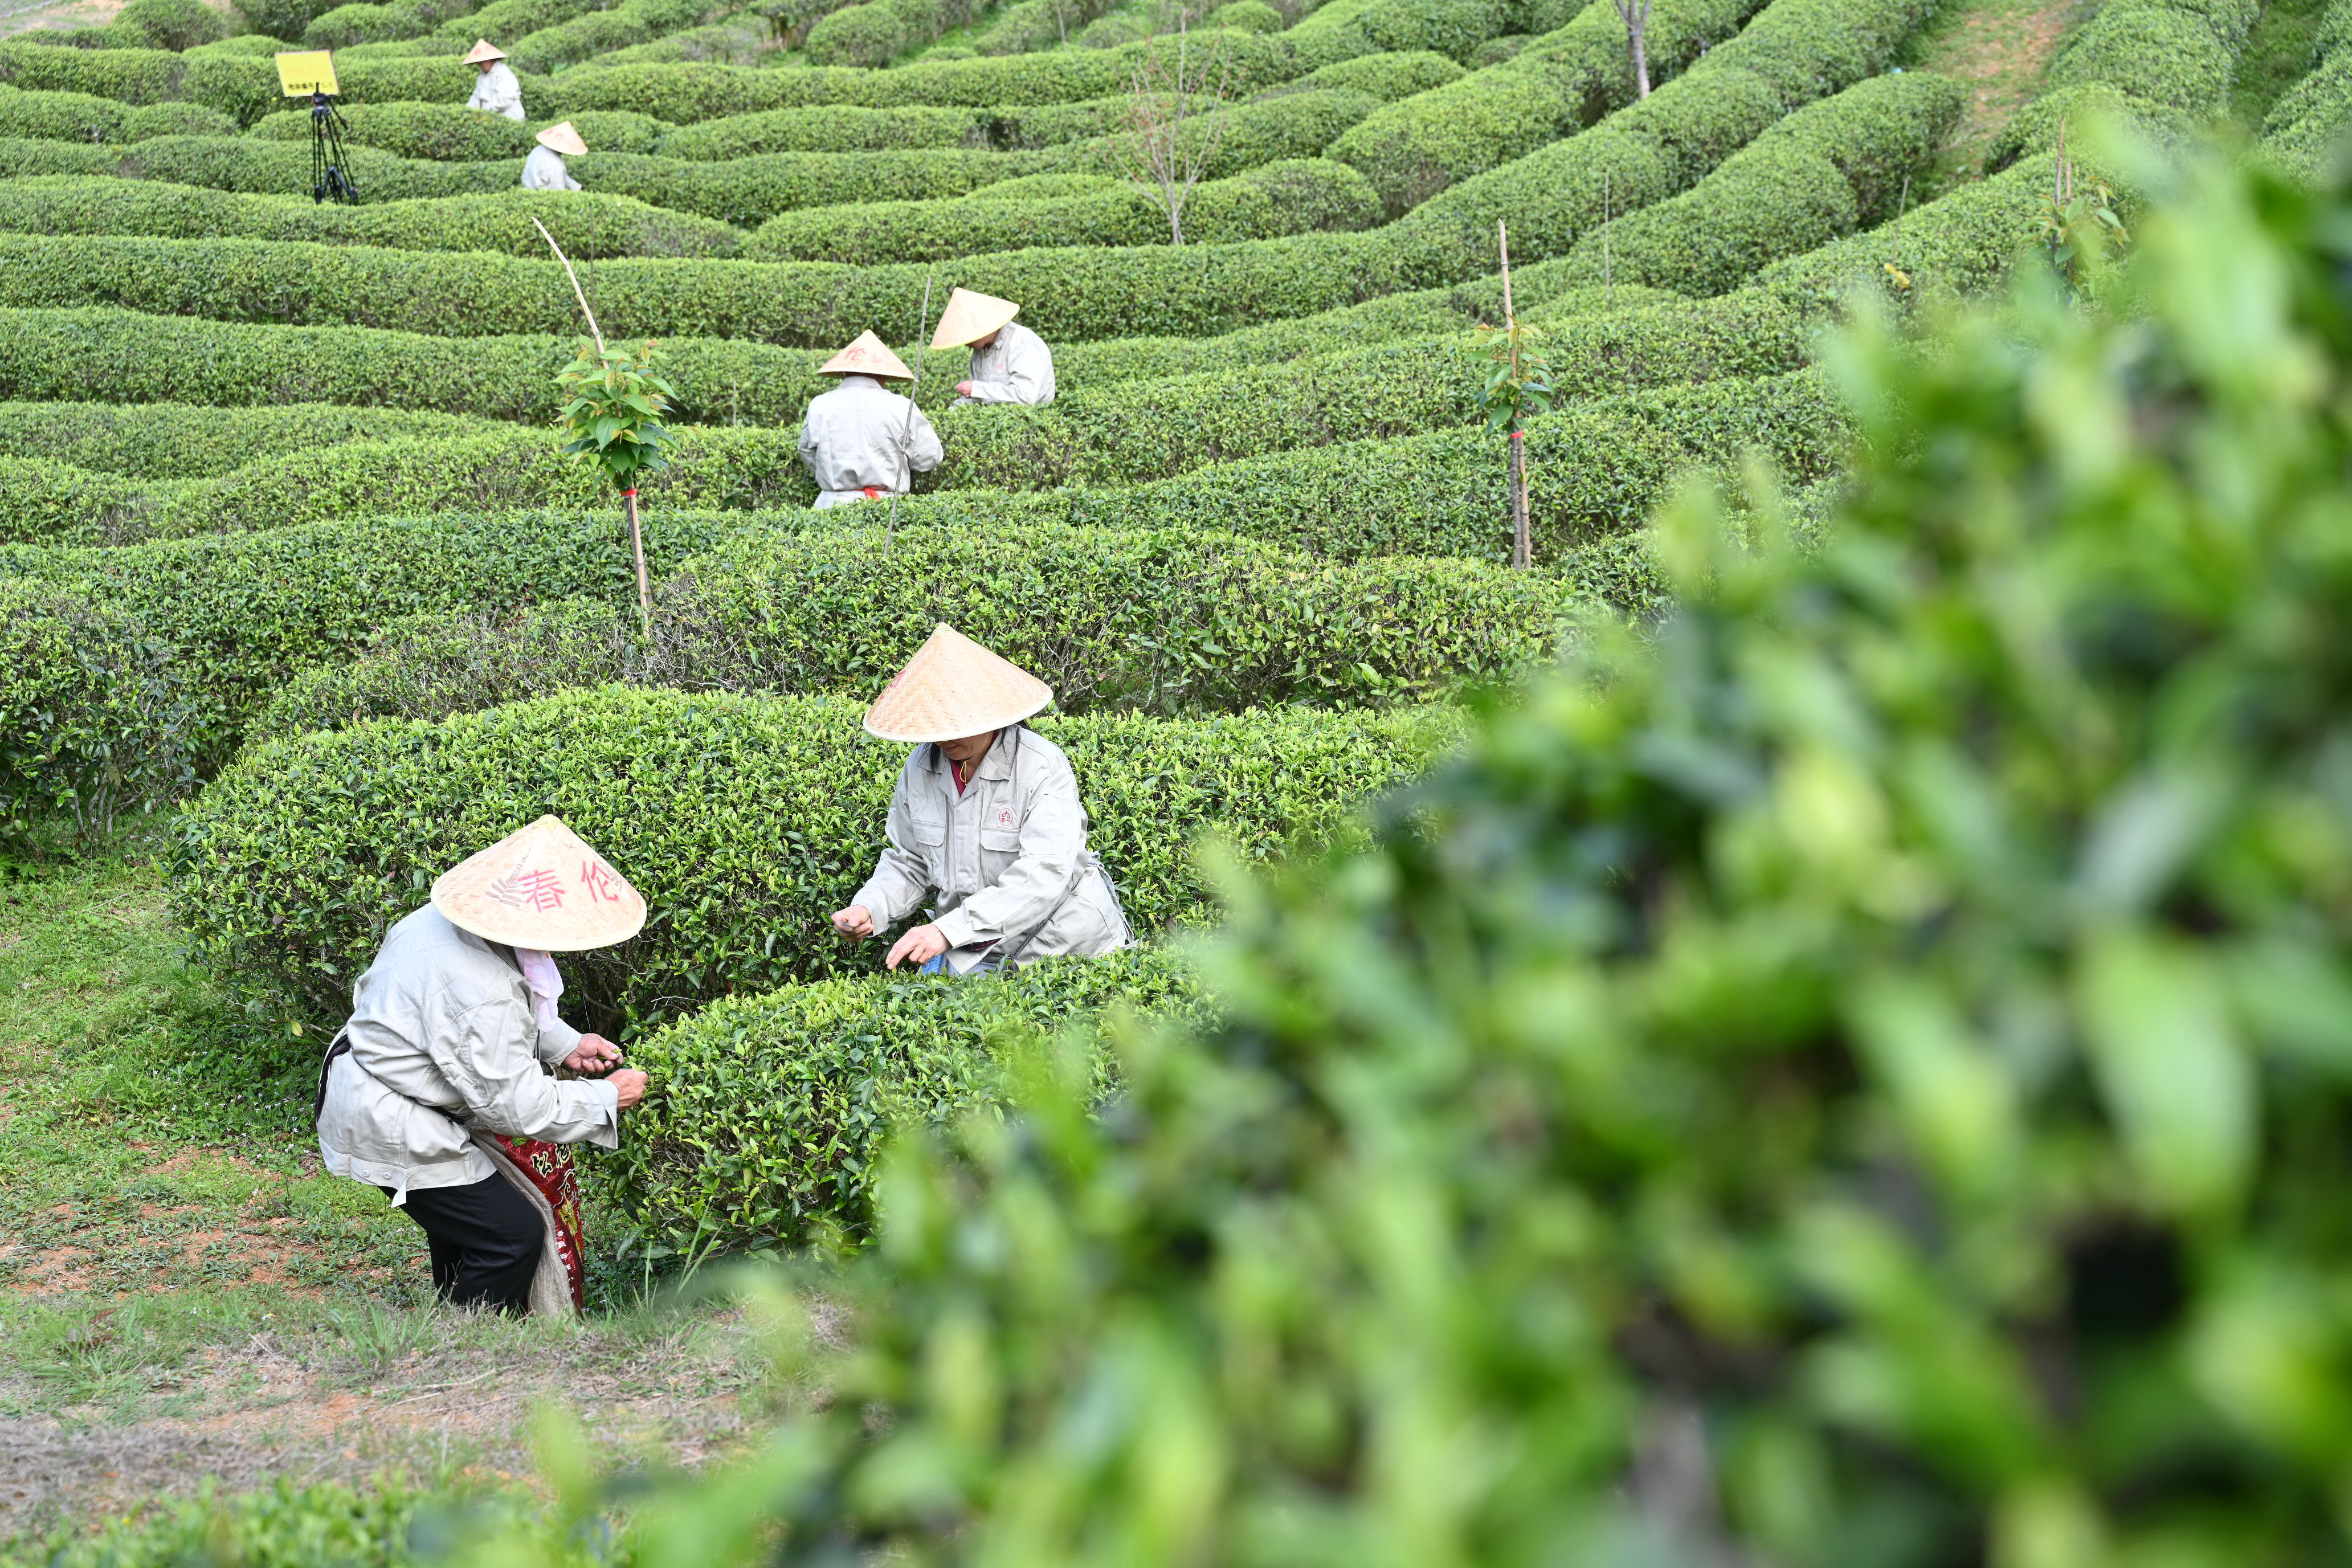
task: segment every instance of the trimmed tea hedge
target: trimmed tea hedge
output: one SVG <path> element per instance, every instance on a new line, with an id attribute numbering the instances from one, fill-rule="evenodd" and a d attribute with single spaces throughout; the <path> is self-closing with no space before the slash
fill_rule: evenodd
<path id="1" fill-rule="evenodd" d="M 1429 700 L 1471 683 L 1503 681 L 1546 658 L 1578 604 L 1571 588 L 1550 576 L 1433 557 L 1339 564 L 1236 538 L 1166 529 L 1121 532 L 1016 521 L 993 529 L 909 531 L 893 541 L 877 527 L 750 538 L 688 563 L 658 588 L 651 645 L 639 640 L 635 603 L 583 599 L 521 613 L 425 616 L 390 626 L 365 658 L 315 667 L 293 679 L 250 728 L 248 744 L 381 717 L 429 719 L 614 681 L 689 689 L 871 695 L 893 675 L 901 651 L 944 620 L 1049 682 L 1061 710 L 1185 714 L 1306 702 L 1327 708 Z"/>
<path id="2" fill-rule="evenodd" d="M 609 492 L 599 471 L 563 456 L 548 431 L 507 426 L 457 437 L 359 442 L 317 451 L 262 458 L 219 478 L 142 486 L 58 468 L 42 503 L 19 505 L 0 515 L 0 542 L 110 543 L 211 531 L 279 528 L 369 514 L 409 514 L 446 510 L 492 510 L 537 505 L 591 505 Z M 687 509 L 741 510 L 810 504 L 816 493 L 797 457 L 797 429 L 679 427 L 676 461 L 666 474 L 643 487 L 664 504 Z"/>
<path id="3" fill-rule="evenodd" d="M 864 153 L 774 153 L 716 163 L 690 162 L 629 153 L 593 152 L 570 161 L 572 174 L 591 192 L 635 197 L 671 210 L 750 226 L 794 207 L 961 193 L 1034 168 L 1034 156 L 945 148 Z M 121 176 L 262 194 L 308 193 L 310 154 L 307 145 L 247 138 L 158 137 L 142 142 L 114 157 Z M 519 188 L 520 166 L 511 161 L 455 162 L 402 159 L 369 146 L 349 148 L 346 168 L 367 202 L 510 191 Z M 104 172 L 94 166 L 23 172 Z"/>
<path id="4" fill-rule="evenodd" d="M 1168 214 L 1139 187 L 1123 184 L 1115 188 L 1053 199 L 1014 201 L 986 190 L 960 201 L 875 202 L 786 213 L 767 221 L 744 243 L 743 255 L 761 261 L 828 260 L 854 265 L 950 258 L 1004 248 L 1012 239 L 1055 247 L 1149 245 L 1168 238 Z M 1324 159 L 1277 162 L 1224 180 L 1205 181 L 1195 187 L 1181 211 L 1188 242 L 1215 243 L 1310 232 L 1366 229 L 1380 222 L 1380 205 L 1367 182 L 1351 168 Z"/>
<path id="5" fill-rule="evenodd" d="M 236 130 L 236 122 L 218 111 L 194 103 L 170 102 L 134 106 L 83 92 L 26 90 L 0 85 L 0 138 L 122 144 L 166 135 L 230 135 Z M 307 139 L 309 115 L 301 115 Z"/>
<path id="6" fill-rule="evenodd" d="M 102 309 L 0 310 L 0 396 L 38 401 L 163 402 L 202 394 L 223 406 L 294 403 L 327 403 L 436 410 L 534 424 L 551 420 L 560 402 L 554 374 L 571 357 L 577 331 L 461 339 L 350 327 L 314 328 L 241 324 Z M 820 384 L 814 374 L 820 354 L 742 342 L 686 338 L 665 343 L 676 358 L 667 374 L 679 392 L 677 420 L 710 424 L 794 422 Z M 202 380 L 191 380 L 190 364 L 205 366 Z"/>
<path id="7" fill-rule="evenodd" d="M 914 105 L 977 107 L 1059 102 L 1108 96 L 1127 90 L 1145 44 L 1107 50 L 1076 49 L 1034 56 L 917 62 L 885 70 L 831 68 L 776 69 L 704 64 L 665 64 L 580 68 L 534 87 L 526 82 L 526 101 L 538 114 L 562 119 L 587 110 L 633 110 L 679 125 L 771 110 L 838 103 L 871 107 Z M 1281 37 L 1221 33 L 1194 35 L 1204 42 L 1222 38 L 1234 63 L 1236 87 L 1266 87 L 1288 81 L 1322 62 L 1303 62 Z"/>
<path id="8" fill-rule="evenodd" d="M 1048 489 L 1062 485 L 1129 485 L 1286 450 L 1402 437 L 1484 422 L 1478 397 L 1483 376 L 1466 336 L 1416 339 L 1223 373 L 1075 387 L 1045 408 L 970 407 L 947 410 L 936 416 L 949 455 L 927 482 L 940 488 Z M 1781 373 L 1803 363 L 1807 323 L 1787 302 L 1751 293 L 1720 304 L 1680 302 L 1570 320 L 1545 342 L 1562 401 L 1659 385 Z"/>
<path id="9" fill-rule="evenodd" d="M 169 649 L 156 642 L 135 619 L 95 606 L 68 585 L 0 580 L 0 839 L 22 833 L 34 811 L 67 811 L 93 826 L 104 828 L 118 813 L 152 805 L 184 793 L 191 780 L 193 735 L 202 707 L 184 687 Z"/>
<path id="10" fill-rule="evenodd" d="M 486 195 L 347 205 L 317 204 L 308 196 L 255 195 L 172 184 L 83 177 L 37 177 L 0 182 L 0 231 L 45 235 L 166 236 L 178 238 L 228 237 L 357 244 L 390 248 L 546 255 L 545 241 L 531 225 L 536 217 L 576 260 L 625 256 L 722 256 L 735 253 L 745 237 L 729 226 L 598 193 L 551 193 L 510 189 Z"/>
<path id="11" fill-rule="evenodd" d="M 1402 212 L 1460 180 L 1495 169 L 1601 119 L 1608 110 L 1633 100 L 1623 26 L 1609 0 L 1593 0 L 1566 26 L 1534 39 L 1507 61 L 1400 101 L 1374 114 L 1335 143 L 1330 154 L 1362 170 L 1394 212 Z M 1696 59 L 1702 46 L 1719 44 L 1756 10 L 1761 0 L 1654 0 L 1644 40 L 1654 82 Z"/>
<path id="12" fill-rule="evenodd" d="M 712 21 L 736 8 L 736 0 L 625 0 L 606 9 L 594 9 L 519 37 L 506 46 L 512 69 L 548 74 L 604 53 L 648 42 Z"/>
<path id="13" fill-rule="evenodd" d="M 955 409 L 940 416 L 950 459 L 918 481 L 920 490 L 982 490 L 995 496 L 1090 479 L 1115 487 L 1059 504 L 1115 509 L 1108 517 L 1072 511 L 1073 521 L 1150 523 L 1154 504 L 1186 504 L 1148 481 L 1187 475 L 1208 486 L 1240 485 L 1231 531 L 1261 534 L 1260 511 L 1304 500 L 1297 479 L 1256 471 L 1271 456 L 1319 448 L 1382 463 L 1385 446 L 1407 448 L 1430 468 L 1426 480 L 1451 479 L 1464 499 L 1483 495 L 1484 435 L 1447 428 L 1453 393 L 1422 402 L 1399 395 L 1369 416 L 1326 405 L 1318 426 L 1246 411 L 1218 418 L 1251 384 L 1210 376 L 1195 385 L 1170 384 L 1129 416 L 1109 397 L 1077 416 L 1098 440 L 1077 443 L 1055 409 Z M 313 454 L 267 458 L 218 479 L 144 487 L 61 469 L 47 481 L 43 501 L 10 511 L 6 537 L 15 542 L 107 542 L 224 530 L 276 528 L 353 515 L 593 503 L 600 493 L 594 472 L 562 456 L 544 431 L 517 429 L 452 437 L 359 443 Z M 665 506 L 748 510 L 810 504 L 815 489 L 798 457 L 795 428 L 682 429 L 673 467 L 646 488 Z M 1638 457 L 1622 474 L 1574 476 L 1564 499 L 1578 517 L 1589 519 L 1625 483 L 1642 488 L 1644 506 L 1660 498 L 1667 476 L 1691 462 L 1727 460 L 1738 448 L 1674 434 L 1658 411 L 1681 405 L 1635 400 L 1597 403 L 1537 424 L 1599 432 L 1627 426 L 1634 450 L 1652 441 L 1666 467 L 1644 483 Z M 1403 537 L 1370 551 L 1489 556 L 1475 539 L 1444 531 Z M 1763 411 L 1786 394 L 1780 381 L 1720 383 L 1719 397 Z M 1340 537 L 1377 494 L 1334 504 L 1326 534 Z M 1352 421 L 1398 438 L 1333 441 Z M 1594 355 L 1601 375 L 1625 374 L 1604 355 Z M 1398 520 L 1407 527 L 1444 526 L 1433 519 Z M 1329 548 L 1308 536 L 1289 541 L 1309 549 Z M 1192 430 L 1188 418 L 1210 426 L 1207 439 Z M 1255 440 L 1268 458 L 1243 457 Z"/>
<path id="14" fill-rule="evenodd" d="M 314 17 L 304 32 L 302 45 L 307 49 L 341 49 L 365 43 L 394 41 L 432 32 L 446 21 L 473 13 L 472 0 L 391 0 L 383 4 L 365 3 L 339 5 Z"/>
<path id="15" fill-rule="evenodd" d="M 383 407 L 291 405 L 227 410 L 177 403 L 127 405 L 82 402 L 0 403 L 0 426 L 8 432 L 8 455 L 133 478 L 183 479 L 219 476 L 265 457 L 311 451 L 345 443 L 422 437 L 445 438 L 493 429 L 487 422 L 439 413 Z"/>
<path id="16" fill-rule="evenodd" d="M 1099 959 L 1053 959 L 986 981 L 869 975 L 830 980 L 723 1000 L 632 1044 L 630 1061 L 654 1077 L 619 1152 L 594 1159 L 600 1188 L 620 1203 L 637 1232 L 634 1247 L 652 1258 L 860 1240 L 872 1230 L 872 1186 L 885 1141 L 898 1126 L 940 1126 L 1001 1096 L 994 1042 L 1027 1030 L 1050 1036 L 1114 1007 L 1156 1020 L 1205 1023 L 1213 1005 L 1172 955 L 1143 948 Z"/>
<path id="17" fill-rule="evenodd" d="M 1283 85 L 1261 89 L 1260 98 L 1278 96 L 1290 91 L 1321 89 L 1364 93 L 1386 104 L 1456 81 L 1465 74 L 1462 66 L 1433 50 L 1381 51 L 1320 67 Z"/>
<path id="18" fill-rule="evenodd" d="M 593 593 L 614 603 L 634 597 L 635 583 L 626 526 L 616 509 L 595 513 L 526 512 L 484 518 L 454 513 L 408 520 L 351 519 L 341 523 L 100 549 L 66 550 L 0 545 L 0 589 L 14 582 L 61 595 L 68 623 L 84 609 L 127 629 L 157 653 L 156 665 L 190 702 L 184 743 L 202 767 L 215 766 L 236 748 L 250 718 L 295 672 L 363 651 L 379 627 L 402 616 L 462 608 L 511 614 L 536 603 Z M 665 511 L 646 519 L 646 547 L 651 569 L 665 574 L 698 553 L 751 533 L 825 526 L 824 514 L 753 515 Z M 0 700 L 42 704 L 45 672 L 24 665 L 0 668 Z M 125 730 L 114 739 L 127 745 L 137 738 Z"/>
<path id="19" fill-rule="evenodd" d="M 1749 281 L 1762 267 L 1813 249 L 1894 214 L 1906 181 L 1932 157 L 1966 100 L 1962 85 L 1936 74 L 1910 73 L 1874 78 L 1782 119 L 1690 191 L 1632 215 L 1607 237 L 1589 231 L 1566 258 L 1572 276 L 1589 286 L 1607 275 L 1693 295 L 1720 292 Z"/>
<path id="20" fill-rule="evenodd" d="M 543 121 L 519 122 L 466 108 L 462 102 L 356 104 L 346 110 L 351 145 L 370 147 L 400 158 L 448 162 L 480 162 L 526 158 L 535 144 L 536 133 L 553 122 Z M 577 116 L 572 121 L 589 146 L 602 152 L 655 153 L 672 128 L 647 116 L 622 111 L 601 111 Z M 310 143 L 310 114 L 304 109 L 283 110 L 260 120 L 248 133 L 258 140 Z"/>
<path id="21" fill-rule="evenodd" d="M 2272 108 L 2263 124 L 2263 155 L 2294 176 L 2315 183 L 2328 174 L 2352 126 L 2352 2 L 2337 0 L 2323 16 L 2313 69 L 2290 88 Z"/>
<path id="22" fill-rule="evenodd" d="M 1989 178 L 1968 184 L 1879 227 L 1776 263 L 1758 274 L 1757 284 L 1811 311 L 1839 304 L 1858 289 L 1904 307 L 1924 298 L 1983 294 L 1999 286 L 2018 257 L 2036 247 L 2054 169 L 2052 157 L 2032 158 Z"/>
<path id="23" fill-rule="evenodd" d="M 83 92 L 136 106 L 178 100 L 215 109 L 239 124 L 247 124 L 283 107 L 274 65 L 266 54 L 245 56 L 216 49 L 181 53 L 161 50 L 120 48 L 83 51 L 13 39 L 0 41 L 0 82 L 24 89 Z M 477 73 L 457 59 L 367 59 L 340 57 L 336 65 L 343 100 L 349 103 L 399 100 L 465 101 Z M 524 83 L 526 93 L 546 89 L 533 78 Z"/>
<path id="24" fill-rule="evenodd" d="M 653 150 L 667 157 L 695 161 L 719 161 L 769 153 L 863 152 L 940 147 L 984 147 L 992 144 L 990 114 L 971 108 L 910 106 L 875 108 L 841 105 L 779 110 L 717 120 L 667 130 Z"/>
<path id="25" fill-rule="evenodd" d="M 223 773 L 176 820 L 174 909 L 198 957 L 244 996 L 327 1028 L 345 1016 L 352 984 L 393 922 L 421 904 L 431 876 L 541 812 L 555 812 L 624 869 L 653 910 L 643 934 L 620 947 L 566 960 L 566 981 L 585 1022 L 642 1021 L 719 994 L 869 968 L 883 949 L 839 939 L 827 921 L 873 868 L 891 787 L 907 751 L 864 735 L 859 700 L 687 695 L 613 687 L 426 723 L 387 721 L 264 746 Z M 1090 843 L 1108 862 L 1131 923 L 1144 933 L 1208 915 L 1208 894 L 1191 861 L 1190 839 L 1214 829 L 1249 857 L 1274 858 L 1295 841 L 1353 840 L 1358 800 L 1418 774 L 1461 731 L 1451 714 L 1406 709 L 1328 713 L 1292 710 L 1181 721 L 1111 716 L 1041 719 L 1036 726 L 1069 752 L 1091 820 Z"/>
<path id="26" fill-rule="evenodd" d="M 2106 0 L 2050 65 L 2045 81 L 2053 90 L 2098 83 L 2155 103 L 2205 117 L 2223 116 L 2247 34 L 2263 9 L 2261 0 Z"/>
<path id="27" fill-rule="evenodd" d="M 1055 345 L 1057 378 L 1071 396 L 1106 383 L 1251 369 L 1394 340 L 1456 334 L 1499 314 L 1499 284 L 1487 288 L 1474 286 L 1398 294 L 1331 311 L 1271 321 L 1210 337 L 1139 337 Z M 1661 290 L 1628 287 L 1576 289 L 1555 294 L 1528 285 L 1538 273 L 1532 269 L 1515 278 L 1517 308 L 1525 321 L 1560 325 L 1580 317 L 1670 303 L 1679 298 Z"/>
<path id="28" fill-rule="evenodd" d="M 913 47 L 937 40 L 946 30 L 971 23 L 987 0 L 866 0 L 831 11 L 810 26 L 803 45 L 809 63 L 817 67 L 883 67 Z"/>
<path id="29" fill-rule="evenodd" d="M 1687 189 L 1726 160 L 1806 106 L 1833 96 L 1880 73 L 1934 7 L 1937 0 L 1774 0 L 1735 37 L 1710 51 L 1680 77 L 1590 130 L 1458 184 L 1424 203 L 1391 229 L 1403 266 L 1432 283 L 1484 271 L 1490 265 L 1496 220 L 1509 218 L 1515 251 L 1530 258 L 1564 256 L 1575 242 L 1600 230 L 1605 207 L 1621 217 Z M 1866 119 L 1852 126 L 1879 145 L 1903 145 L 1903 130 Z M 1772 214 L 1742 214 L 1747 225 L 1769 224 Z"/>

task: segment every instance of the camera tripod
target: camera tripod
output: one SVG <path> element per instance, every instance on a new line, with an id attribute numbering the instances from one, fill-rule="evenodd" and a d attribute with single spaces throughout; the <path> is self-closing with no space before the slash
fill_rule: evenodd
<path id="1" fill-rule="evenodd" d="M 359 201 L 359 192 L 347 173 L 348 158 L 343 138 L 347 124 L 326 93 L 315 91 L 311 96 L 311 186 L 314 202 L 323 203 L 331 201 L 351 205 Z"/>

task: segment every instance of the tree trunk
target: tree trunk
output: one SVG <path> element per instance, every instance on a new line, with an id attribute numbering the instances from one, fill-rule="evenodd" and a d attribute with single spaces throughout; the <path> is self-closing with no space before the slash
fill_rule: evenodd
<path id="1" fill-rule="evenodd" d="M 1515 419 L 1509 435 L 1510 475 L 1514 531 L 1512 566 L 1519 568 L 1532 567 L 1532 549 L 1528 496 L 1523 432 Z"/>
<path id="2" fill-rule="evenodd" d="M 1651 0 L 1614 0 L 1615 7 L 1626 27 L 1638 98 L 1645 99 L 1650 95 L 1651 86 L 1646 59 L 1646 26 L 1651 7 Z"/>
<path id="3" fill-rule="evenodd" d="M 623 492 L 630 530 L 641 611 L 641 622 L 645 637 L 650 641 L 649 585 L 639 519 L 636 489 L 632 487 Z"/>

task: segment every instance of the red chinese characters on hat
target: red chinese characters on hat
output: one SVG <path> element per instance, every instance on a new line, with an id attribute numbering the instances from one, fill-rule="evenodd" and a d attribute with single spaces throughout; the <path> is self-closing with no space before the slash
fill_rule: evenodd
<path id="1" fill-rule="evenodd" d="M 591 900 L 608 900 L 616 904 L 624 901 L 616 889 L 614 874 L 600 861 L 586 858 L 581 864 L 580 883 L 588 889 Z"/>

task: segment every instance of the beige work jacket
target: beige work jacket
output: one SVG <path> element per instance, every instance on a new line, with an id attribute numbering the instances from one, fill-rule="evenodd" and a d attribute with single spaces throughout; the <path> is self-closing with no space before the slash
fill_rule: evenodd
<path id="1" fill-rule="evenodd" d="M 889 845 L 872 877 L 850 901 L 866 908 L 878 932 L 898 923 L 937 893 L 935 922 L 965 965 L 982 960 L 1021 962 L 1062 954 L 1101 955 L 1133 941 L 1101 858 L 1087 847 L 1087 822 L 1072 768 L 1060 748 L 1024 725 L 1002 731 L 959 795 L 950 763 L 934 744 L 916 747 L 898 779 L 886 826 Z"/>
<path id="2" fill-rule="evenodd" d="M 395 1204 L 410 1190 L 470 1184 L 498 1173 L 469 1138 L 468 1128 L 551 1142 L 618 1145 L 617 1092 L 609 1081 L 558 1080 L 546 1070 L 576 1050 L 581 1034 L 565 1023 L 542 1031 L 520 972 L 509 951 L 455 926 L 429 903 L 399 921 L 355 986 L 353 1013 L 344 1030 L 352 1048 L 329 1065 L 317 1129 L 322 1157 L 330 1172 L 394 1190 Z"/>
<path id="3" fill-rule="evenodd" d="M 943 459 L 943 447 L 931 422 L 905 397 L 886 389 L 877 378 L 860 374 L 842 375 L 838 388 L 812 399 L 806 408 L 798 450 L 822 492 L 819 509 L 860 498 L 864 487 L 904 493 L 910 486 L 910 472 L 929 472 Z"/>
<path id="4" fill-rule="evenodd" d="M 467 102 L 468 109 L 498 114 L 520 123 L 526 119 L 519 80 L 512 69 L 502 61 L 493 64 L 488 71 L 481 72 Z"/>
<path id="5" fill-rule="evenodd" d="M 1001 328 L 993 344 L 972 352 L 967 378 L 973 390 L 957 400 L 959 405 L 979 403 L 1006 403 L 1038 405 L 1053 403 L 1055 394 L 1055 369 L 1050 351 L 1041 337 L 1015 321 Z"/>

